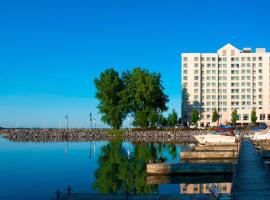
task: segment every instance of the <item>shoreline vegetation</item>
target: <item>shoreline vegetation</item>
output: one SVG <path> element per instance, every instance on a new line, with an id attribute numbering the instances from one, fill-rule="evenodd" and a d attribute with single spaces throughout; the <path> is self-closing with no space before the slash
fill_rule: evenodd
<path id="1" fill-rule="evenodd" d="M 75 141 L 107 141 L 118 140 L 116 139 L 132 142 L 153 143 L 151 142 L 162 143 L 192 143 L 196 142 L 193 136 L 196 135 L 211 133 L 213 131 L 210 129 L 205 130 L 197 129 L 194 130 L 190 129 L 177 129 L 173 128 L 161 129 L 143 129 L 136 128 L 132 129 L 121 129 L 117 130 L 111 129 L 50 129 L 5 129 L 1 131 L 5 138 L 12 141 L 26 142 L 30 141 L 34 142 L 38 142 Z M 242 131 L 248 134 L 249 131 Z"/>

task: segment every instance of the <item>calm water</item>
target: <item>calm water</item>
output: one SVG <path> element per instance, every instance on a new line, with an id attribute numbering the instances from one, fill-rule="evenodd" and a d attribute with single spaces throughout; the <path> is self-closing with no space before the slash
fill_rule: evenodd
<path id="1" fill-rule="evenodd" d="M 198 186 L 183 184 L 170 184 L 148 185 L 146 179 L 145 165 L 150 160 L 161 160 L 167 162 L 175 162 L 179 161 L 180 145 L 137 144 L 135 145 L 125 142 L 118 141 L 112 142 L 56 142 L 40 143 L 24 142 L 26 143 L 8 141 L 0 136 L 0 200 L 16 200 L 20 199 L 35 200 L 46 200 L 54 195 L 57 189 L 64 191 L 70 185 L 75 192 L 100 192 L 104 193 L 130 191 L 136 190 L 137 193 L 172 193 L 177 194 L 189 191 L 198 190 Z M 206 185 L 200 185 L 200 191 L 204 187 L 209 187 Z M 182 148 L 187 148 L 183 145 Z"/>

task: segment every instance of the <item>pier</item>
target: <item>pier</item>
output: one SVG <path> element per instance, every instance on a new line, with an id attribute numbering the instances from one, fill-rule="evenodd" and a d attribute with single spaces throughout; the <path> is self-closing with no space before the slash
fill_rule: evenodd
<path id="1" fill-rule="evenodd" d="M 264 163 L 259 152 L 257 152 L 251 141 L 245 140 L 241 142 L 239 158 L 238 159 L 236 171 L 235 176 L 233 182 L 233 187 L 232 192 L 235 200 L 239 200 L 258 199 L 256 200 L 265 199 L 270 199 L 270 173 L 269 169 Z"/>

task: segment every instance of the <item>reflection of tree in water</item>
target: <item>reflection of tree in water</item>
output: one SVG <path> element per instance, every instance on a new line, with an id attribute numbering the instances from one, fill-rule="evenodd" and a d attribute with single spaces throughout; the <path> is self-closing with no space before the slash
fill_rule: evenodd
<path id="1" fill-rule="evenodd" d="M 153 193 L 157 192 L 157 185 L 147 185 L 146 182 L 147 173 L 146 172 L 146 164 L 149 162 L 154 162 L 158 160 L 164 161 L 166 159 L 159 155 L 161 150 L 168 147 L 163 145 L 145 144 L 138 144 L 134 145 L 135 147 L 134 152 L 129 158 L 127 152 L 123 147 L 121 141 L 113 141 L 108 144 L 102 148 L 102 152 L 99 161 L 99 168 L 96 170 L 95 175 L 96 179 L 93 185 L 93 189 L 97 190 L 101 193 L 122 193 L 126 192 L 135 194 L 136 193 L 140 194 Z M 176 147 L 175 150 L 175 154 L 173 151 L 175 145 L 170 145 L 167 149 L 169 153 L 171 152 L 176 155 Z"/>

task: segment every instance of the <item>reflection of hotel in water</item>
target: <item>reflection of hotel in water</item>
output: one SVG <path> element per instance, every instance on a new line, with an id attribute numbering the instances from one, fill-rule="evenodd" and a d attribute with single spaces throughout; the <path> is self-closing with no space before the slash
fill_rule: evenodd
<path id="1" fill-rule="evenodd" d="M 209 189 L 212 183 L 208 183 L 204 184 L 180 184 L 180 193 L 183 194 L 205 194 L 210 193 Z M 217 187 L 221 193 L 229 193 L 231 192 L 232 184 L 233 183 L 214 183 Z"/>

